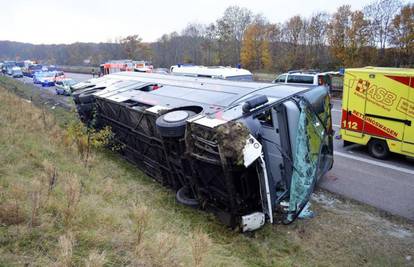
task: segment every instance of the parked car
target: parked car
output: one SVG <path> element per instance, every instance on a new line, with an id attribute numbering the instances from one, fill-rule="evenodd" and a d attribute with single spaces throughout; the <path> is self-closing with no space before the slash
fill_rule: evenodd
<path id="1" fill-rule="evenodd" d="M 71 93 L 71 86 L 75 85 L 77 83 L 75 80 L 66 78 L 64 79 L 58 80 L 55 82 L 56 92 L 57 95 L 65 95 L 69 96 Z"/>
<path id="2" fill-rule="evenodd" d="M 80 90 L 72 94 L 80 117 L 85 124 L 99 129 L 110 125 L 117 143 L 121 145 L 120 152 L 124 158 L 135 164 L 155 180 L 176 191 L 177 203 L 214 212 L 223 223 L 243 231 L 252 231 L 261 227 L 267 222 L 289 224 L 295 220 L 307 204 L 318 180 L 333 166 L 333 137 L 329 93 L 326 86 L 294 86 L 282 84 L 244 83 L 233 81 L 133 72 L 120 72 L 107 75 L 107 78 L 119 81 L 108 85 Z"/>
<path id="3" fill-rule="evenodd" d="M 12 75 L 12 68 L 16 66 L 16 62 L 14 61 L 4 61 L 3 64 L 3 73 L 5 74 Z"/>
<path id="4" fill-rule="evenodd" d="M 33 83 L 36 84 L 40 84 L 40 80 L 39 79 L 44 75 L 45 75 L 46 72 L 44 72 L 40 70 L 41 71 L 37 71 L 33 73 Z"/>
<path id="5" fill-rule="evenodd" d="M 325 84 L 325 75 L 326 74 L 317 72 L 309 71 L 290 71 L 290 72 L 279 75 L 273 82 L 274 83 L 282 84 L 303 85 L 312 85 L 316 86 Z"/>
<path id="6" fill-rule="evenodd" d="M 14 67 L 12 68 L 12 72 L 11 76 L 14 78 L 21 78 L 23 77 L 23 73 L 20 67 Z"/>
<path id="7" fill-rule="evenodd" d="M 42 71 L 42 67 L 44 66 L 37 64 L 33 64 L 35 65 L 30 65 L 25 69 L 23 70 L 23 74 L 28 77 L 33 77 L 34 73 L 40 71 Z"/>
<path id="8" fill-rule="evenodd" d="M 44 72 L 44 74 L 38 78 L 39 82 L 42 86 L 43 87 L 50 86 L 54 86 L 55 82 L 56 74 L 55 72 L 51 72 L 47 71 L 49 72 Z"/>
<path id="9" fill-rule="evenodd" d="M 13 73 L 13 66 L 7 66 L 6 71 L 8 76 L 9 74 L 11 76 Z"/>

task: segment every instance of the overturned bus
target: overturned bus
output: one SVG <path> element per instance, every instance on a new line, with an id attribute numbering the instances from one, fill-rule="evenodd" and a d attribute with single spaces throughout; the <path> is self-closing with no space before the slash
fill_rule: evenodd
<path id="1" fill-rule="evenodd" d="M 107 75 L 103 81 L 95 80 L 96 85 L 75 92 L 73 96 L 81 120 L 90 126 L 100 128 L 109 125 L 121 147 L 121 154 L 158 182 L 176 191 L 176 198 L 179 203 L 213 212 L 223 223 L 242 231 L 250 231 L 260 228 L 265 222 L 289 224 L 294 221 L 308 202 L 317 180 L 332 168 L 333 160 L 333 149 L 329 91 L 324 87 L 305 87 L 247 82 L 241 82 L 145 73 L 124 72 Z"/>

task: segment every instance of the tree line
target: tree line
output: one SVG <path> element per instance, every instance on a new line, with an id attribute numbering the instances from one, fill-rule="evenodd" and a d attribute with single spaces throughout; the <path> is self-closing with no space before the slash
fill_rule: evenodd
<path id="1" fill-rule="evenodd" d="M 250 10 L 236 6 L 232 6 L 226 9 L 222 17 L 214 23 L 203 25 L 190 23 L 180 34 L 176 32 L 163 35 L 156 43 L 152 44 L 152 58 L 154 62 L 162 66 L 166 66 L 178 63 L 190 63 L 206 65 L 228 65 L 235 66 L 239 64 L 250 70 L 281 71 L 292 69 L 330 69 L 340 67 L 355 67 L 371 65 L 382 66 L 414 66 L 414 4 L 403 4 L 398 0 L 377 0 L 359 10 L 352 10 L 350 5 L 340 6 L 332 15 L 325 12 L 319 12 L 307 18 L 298 15 L 292 17 L 283 23 L 271 23 L 267 18 L 260 14 L 255 14 Z"/>
<path id="2" fill-rule="evenodd" d="M 241 66 L 254 71 L 278 72 L 293 69 L 315 69 L 326 70 L 341 67 L 355 67 L 371 65 L 380 66 L 410 67 L 414 66 L 414 3 L 404 4 L 399 0 L 376 0 L 360 10 L 352 10 L 350 5 L 342 5 L 332 14 L 318 12 L 309 17 L 294 16 L 282 23 L 273 23 L 263 15 L 254 13 L 249 9 L 237 6 L 231 6 L 226 9 L 221 17 L 214 22 L 207 24 L 189 23 L 180 33 L 176 32 L 162 35 L 155 43 L 144 43 L 138 35 L 131 35 L 110 43 L 76 43 L 68 45 L 35 45 L 12 42 L 0 42 L 0 59 L 9 59 L 13 57 L 39 59 L 50 64 L 69 65 L 80 65 L 84 64 L 97 65 L 111 59 L 130 59 L 151 61 L 157 67 L 167 67 L 180 63 L 191 63 L 201 65 Z"/>

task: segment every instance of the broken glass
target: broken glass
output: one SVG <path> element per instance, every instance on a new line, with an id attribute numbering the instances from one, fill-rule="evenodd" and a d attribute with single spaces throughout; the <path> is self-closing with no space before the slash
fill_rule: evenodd
<path id="1" fill-rule="evenodd" d="M 301 100 L 299 104 L 301 112 L 299 118 L 299 123 L 296 138 L 296 148 L 293 152 L 293 172 L 291 184 L 288 214 L 284 223 L 289 223 L 295 220 L 297 216 L 305 206 L 309 200 L 318 176 L 318 169 L 321 147 L 326 131 L 324 126 L 318 117 L 313 111 L 305 100 Z"/>

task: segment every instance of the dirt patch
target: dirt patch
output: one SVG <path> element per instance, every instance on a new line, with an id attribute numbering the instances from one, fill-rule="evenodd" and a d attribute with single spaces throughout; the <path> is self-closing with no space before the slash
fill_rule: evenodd
<path id="1" fill-rule="evenodd" d="M 219 126 L 216 131 L 217 133 L 217 139 L 220 146 L 221 150 L 227 158 L 231 159 L 237 166 L 243 164 L 243 150 L 250 133 L 247 127 L 240 122 L 231 121 L 227 123 Z"/>

